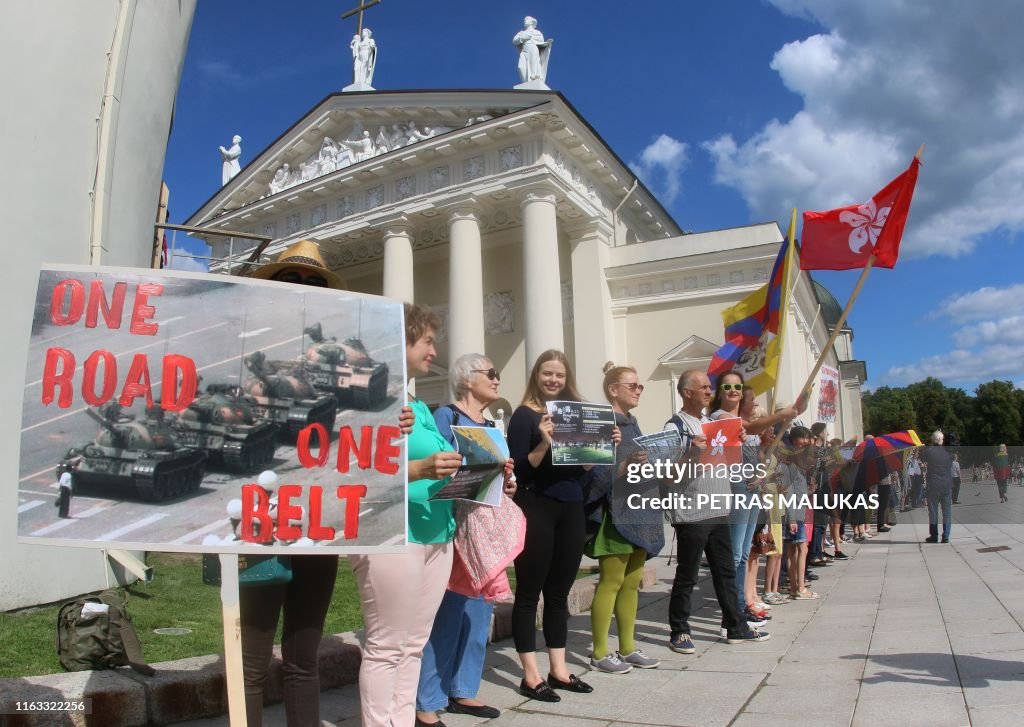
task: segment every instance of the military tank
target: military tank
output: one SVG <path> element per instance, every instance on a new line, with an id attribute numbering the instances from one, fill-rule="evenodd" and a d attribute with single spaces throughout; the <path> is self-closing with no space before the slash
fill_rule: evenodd
<path id="1" fill-rule="evenodd" d="M 178 442 L 184 445 L 205 450 L 211 462 L 222 463 L 226 469 L 236 472 L 243 472 L 269 464 L 273 460 L 277 445 L 277 425 L 271 421 L 257 418 L 251 403 L 235 385 L 212 384 L 183 411 L 170 422 Z M 159 415 L 162 410 L 154 410 Z"/>
<path id="2" fill-rule="evenodd" d="M 277 423 L 280 433 L 290 441 L 295 441 L 299 432 L 306 426 L 313 423 L 321 423 L 330 432 L 333 428 L 338 408 L 336 398 L 330 395 L 319 395 L 308 379 L 300 361 L 268 361 L 264 352 L 257 351 L 243 356 L 243 361 L 251 375 L 243 385 L 243 391 L 251 400 L 250 405 L 255 416 Z"/>
<path id="3" fill-rule="evenodd" d="M 339 343 L 333 337 L 325 339 L 319 322 L 303 330 L 312 342 L 304 352 L 303 363 L 309 379 L 317 389 L 334 395 L 340 404 L 360 409 L 372 408 L 385 399 L 388 393 L 389 369 L 387 364 L 373 360 L 361 340 L 352 336 Z"/>
<path id="4" fill-rule="evenodd" d="M 133 416 L 124 414 L 115 402 L 104 406 L 99 412 L 89 407 L 85 412 L 101 426 L 93 442 L 69 449 L 57 467 L 57 478 L 66 473 L 72 474 L 76 486 L 95 486 L 131 489 L 144 501 L 158 502 L 197 490 L 202 482 L 207 454 L 203 451 L 178 444 L 172 429 L 164 425 L 137 421 Z"/>

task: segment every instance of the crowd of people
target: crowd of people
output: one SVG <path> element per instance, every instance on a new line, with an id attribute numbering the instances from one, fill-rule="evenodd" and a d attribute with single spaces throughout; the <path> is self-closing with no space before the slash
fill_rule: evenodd
<path id="1" fill-rule="evenodd" d="M 513 637 L 521 668 L 520 695 L 544 702 L 560 702 L 563 693 L 587 694 L 594 688 L 570 670 L 567 655 L 569 594 L 585 554 L 599 562 L 599 578 L 591 611 L 591 669 L 616 674 L 659 667 L 660 662 L 639 648 L 635 636 L 639 589 L 646 561 L 665 550 L 666 518 L 674 535 L 677 564 L 666 616 L 671 651 L 694 654 L 691 620 L 699 570 L 705 557 L 721 614 L 721 638 L 730 646 L 767 641 L 770 611 L 792 601 L 816 600 L 814 570 L 847 559 L 844 543 L 871 539 L 867 506 L 821 508 L 787 507 L 778 495 L 878 494 L 875 535 L 894 526 L 896 511 L 927 501 L 932 522 L 929 543 L 938 541 L 938 509 L 943 510 L 942 543 L 949 540 L 952 504 L 959 499 L 960 463 L 940 445 L 910 456 L 904 469 L 877 483 L 866 482 L 823 422 L 807 428 L 793 421 L 803 412 L 796 404 L 769 413 L 756 403 L 754 392 L 736 371 L 719 376 L 714 385 L 702 370 L 685 371 L 677 381 L 680 408 L 663 426 L 679 433 L 678 463 L 698 463 L 709 448 L 704 424 L 738 418 L 743 461 L 754 475 L 740 479 L 706 471 L 682 480 L 630 477 L 649 457 L 635 440 L 643 434 L 633 414 L 645 389 L 633 367 L 609 363 L 604 367 L 603 395 L 614 411 L 616 463 L 610 466 L 552 464 L 554 426 L 546 406 L 549 401 L 584 401 L 567 356 L 551 349 L 534 361 L 521 402 L 508 421 L 504 492 L 499 507 L 431 498 L 461 466 L 452 426 L 493 427 L 486 408 L 499 398 L 500 373 L 484 353 L 468 352 L 448 365 L 452 403 L 434 410 L 410 394 L 399 425 L 408 438 L 408 547 L 403 554 L 367 554 L 348 557 L 358 583 L 366 631 L 359 682 L 362 721 L 365 726 L 442 725 L 441 710 L 492 719 L 500 711 L 478 699 L 494 602 L 513 596 L 505 568 L 514 565 Z M 294 556 L 291 583 L 242 590 L 242 641 L 248 724 L 261 725 L 265 683 L 278 621 L 283 612 L 282 660 L 287 723 L 291 727 L 319 726 L 317 652 L 338 567 L 338 556 Z M 427 306 L 405 304 L 406 367 L 410 380 L 430 372 L 440 320 Z M 637 493 L 653 501 L 673 490 L 696 495 L 771 495 L 768 507 L 630 508 L 627 497 Z M 257 269 L 256 276 L 325 287 L 344 286 L 309 249 L 290 263 L 287 250 L 275 265 Z M 537 613 L 542 595 L 546 675 L 537 657 Z M 612 619 L 617 625 L 617 649 L 609 644 Z M 943 445 L 941 432 L 931 442 Z"/>

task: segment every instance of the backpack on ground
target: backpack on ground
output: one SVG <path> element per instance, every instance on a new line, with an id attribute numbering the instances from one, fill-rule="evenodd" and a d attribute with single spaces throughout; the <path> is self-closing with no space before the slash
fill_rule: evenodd
<path id="1" fill-rule="evenodd" d="M 67 671 L 110 669 L 127 665 L 139 673 L 150 676 L 156 672 L 145 662 L 137 634 L 125 607 L 125 601 L 116 590 L 107 590 L 96 596 L 87 596 L 62 604 L 58 613 L 55 643 L 60 663 Z"/>

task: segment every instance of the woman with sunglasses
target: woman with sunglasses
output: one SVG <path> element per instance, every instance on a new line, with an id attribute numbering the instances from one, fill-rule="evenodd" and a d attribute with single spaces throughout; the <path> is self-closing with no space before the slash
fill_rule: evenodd
<path id="1" fill-rule="evenodd" d="M 583 478 L 588 466 L 555 466 L 552 461 L 551 448 L 554 425 L 546 407 L 548 401 L 562 400 L 581 401 L 572 369 L 564 353 L 551 349 L 541 354 L 533 366 L 522 402 L 509 421 L 508 442 L 519 487 L 516 500 L 527 520 L 525 548 L 515 561 L 516 593 L 512 616 L 513 639 L 524 673 L 518 692 L 525 696 L 544 702 L 558 702 L 562 700 L 554 688 L 585 694 L 594 689 L 567 670 L 565 649 L 568 633 L 568 596 L 581 563 L 586 530 L 583 497 Z M 549 656 L 549 673 L 546 681 L 540 673 L 536 657 L 536 616 L 541 592 L 544 596 L 543 629 Z"/>
<path id="2" fill-rule="evenodd" d="M 494 603 L 481 596 L 473 597 L 448 589 L 445 593 L 435 618 L 429 639 L 423 653 L 417 696 L 416 726 L 443 725 L 436 713 L 441 710 L 488 719 L 499 717 L 500 711 L 476 699 L 481 680 Z M 435 410 L 434 419 L 441 436 L 454 446 L 453 426 L 494 427 L 494 422 L 487 417 L 486 408 L 499 398 L 500 376 L 491 361 L 480 353 L 462 355 L 450 366 L 449 379 L 455 402 Z M 507 513 L 506 502 L 498 508 L 463 501 L 455 501 L 456 515 L 471 518 L 500 517 Z M 512 463 L 509 459 L 504 493 L 510 497 L 515 494 L 516 485 L 511 473 Z M 468 521 L 459 516 L 460 528 Z"/>
<path id="3" fill-rule="evenodd" d="M 630 411 L 638 406 L 644 386 L 639 383 L 635 368 L 607 363 L 604 368 L 603 390 L 614 411 L 615 421 L 623 440 L 616 453 L 615 467 L 596 467 L 591 470 L 587 505 L 590 521 L 598 520 L 596 534 L 586 542 L 585 553 L 599 562 L 600 574 L 591 610 L 591 623 L 594 648 L 590 663 L 593 668 L 610 673 L 627 673 L 634 667 L 645 669 L 656 668 L 661 662 L 645 654 L 635 645 L 634 634 L 638 603 L 638 593 L 646 560 L 658 554 L 664 546 L 664 512 L 656 508 L 630 509 L 626 499 L 634 493 L 651 499 L 659 496 L 659 482 L 653 479 L 630 485 L 627 479 L 629 469 L 648 461 L 644 449 L 633 441 L 642 434 L 637 421 Z M 617 624 L 619 650 L 611 652 L 608 646 L 609 632 L 613 613 Z"/>
<path id="4" fill-rule="evenodd" d="M 759 512 L 759 507 L 734 508 L 731 517 L 732 549 L 738 584 L 737 590 L 740 611 L 752 626 L 755 622 L 762 625 L 768 615 L 763 606 L 771 604 L 759 604 L 746 586 L 746 569 Z M 715 393 L 709 406 L 710 418 L 714 420 L 750 416 L 754 403 L 754 391 L 744 385 L 743 377 L 739 372 L 729 371 L 719 377 Z M 760 444 L 759 434 L 777 424 L 796 417 L 799 413 L 795 407 L 786 407 L 769 416 L 752 421 L 744 420 L 743 451 L 743 462 L 756 466 L 758 460 L 757 451 Z M 731 482 L 733 494 L 751 495 L 756 486 L 756 480 Z"/>

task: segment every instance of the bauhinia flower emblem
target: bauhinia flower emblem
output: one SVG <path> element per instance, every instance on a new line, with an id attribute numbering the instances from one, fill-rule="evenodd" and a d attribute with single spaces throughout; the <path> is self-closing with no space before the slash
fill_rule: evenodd
<path id="1" fill-rule="evenodd" d="M 849 225 L 854 228 L 849 237 L 849 246 L 852 252 L 859 253 L 865 245 L 869 244 L 873 247 L 886 222 L 891 206 L 884 207 L 878 211 L 874 199 L 872 199 L 857 208 L 857 212 L 847 211 L 841 212 L 839 218 L 841 222 Z"/>
<path id="2" fill-rule="evenodd" d="M 712 447 L 711 456 L 719 455 L 723 453 L 727 439 L 722 430 L 719 430 L 713 438 L 711 442 Z"/>

